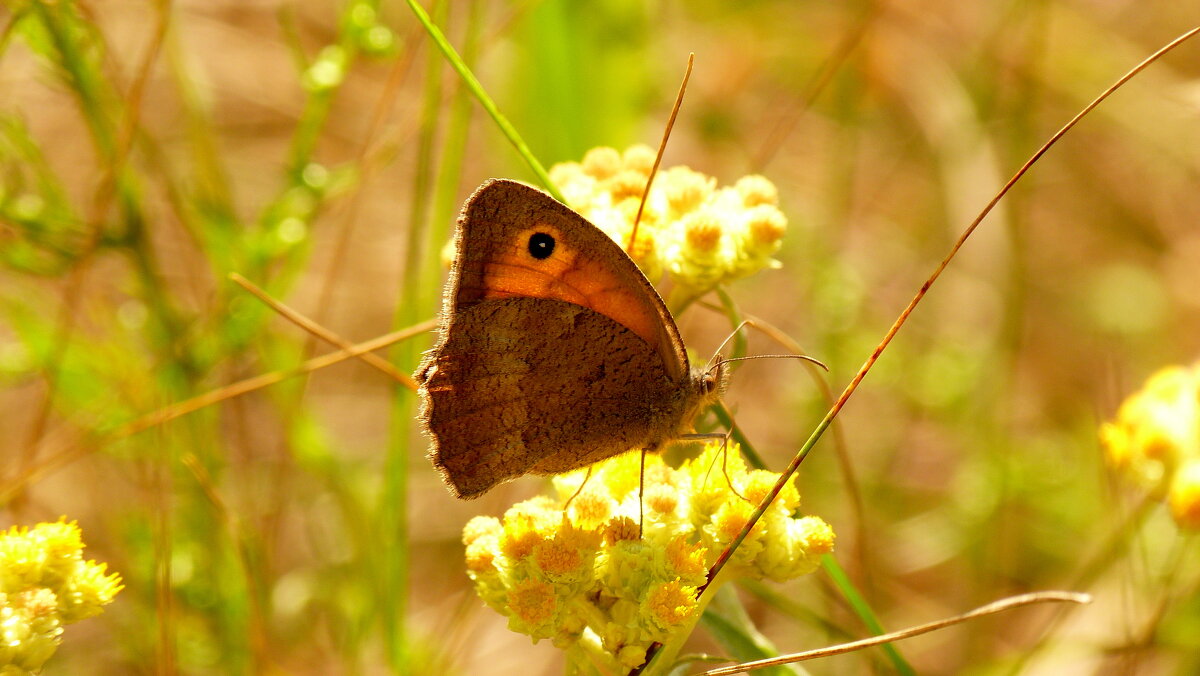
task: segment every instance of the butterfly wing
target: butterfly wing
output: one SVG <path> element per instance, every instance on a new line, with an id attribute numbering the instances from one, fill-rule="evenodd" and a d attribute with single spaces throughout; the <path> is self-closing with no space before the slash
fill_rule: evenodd
<path id="1" fill-rule="evenodd" d="M 430 355 L 418 373 L 424 400 L 423 416 L 432 442 L 430 456 L 458 498 L 476 497 L 500 482 L 528 473 L 555 474 L 581 467 L 633 448 L 656 445 L 674 435 L 687 402 L 684 389 L 666 373 L 660 358 L 641 337 L 604 315 L 578 305 L 555 299 L 516 297 L 481 301 L 458 313 L 443 343 Z"/>
<path id="2" fill-rule="evenodd" d="M 417 371 L 423 402 L 422 417 L 432 441 L 430 456 L 458 497 L 476 497 L 502 481 L 528 473 L 554 474 L 581 467 L 632 448 L 653 447 L 672 437 L 699 400 L 677 328 L 660 297 L 631 260 L 607 235 L 547 194 L 515 181 L 495 180 L 484 183 L 466 203 L 456 230 L 456 256 L 444 298 L 441 340 Z"/>
<path id="3" fill-rule="evenodd" d="M 645 340 L 658 353 L 669 376 L 680 380 L 688 374 L 688 361 L 678 330 L 662 299 L 633 262 L 615 242 L 588 221 L 547 194 L 528 185 L 508 180 L 493 180 L 484 183 L 466 203 L 457 228 L 457 251 L 445 300 L 445 311 L 453 315 L 487 299 L 518 297 L 557 299 L 586 307 L 612 319 Z M 549 236 L 549 253 L 545 249 L 545 238 L 541 239 L 546 257 L 538 258 L 532 248 L 538 235 Z"/>

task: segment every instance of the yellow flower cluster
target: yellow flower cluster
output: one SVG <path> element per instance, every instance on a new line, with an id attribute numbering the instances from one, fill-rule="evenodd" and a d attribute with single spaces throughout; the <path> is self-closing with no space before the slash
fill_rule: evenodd
<path id="1" fill-rule="evenodd" d="M 677 285 L 698 296 L 718 285 L 780 264 L 770 257 L 777 251 L 788 222 L 778 207 L 777 188 L 765 177 L 753 175 L 743 177 L 732 187 L 717 188 L 716 179 L 681 165 L 660 171 L 654 181 L 638 226 L 636 241 L 629 247 L 637 212 L 656 154 L 648 146 L 636 145 L 621 153 L 610 147 L 596 147 L 586 153 L 581 163 L 560 163 L 551 168 L 550 177 L 572 207 L 626 249 L 652 282 L 660 279 L 665 271 Z"/>
<path id="2" fill-rule="evenodd" d="M 1187 368 L 1173 365 L 1151 375 L 1141 390 L 1128 397 L 1120 406 L 1115 421 L 1104 423 L 1100 429 L 1100 436 L 1111 466 L 1129 475 L 1155 493 L 1165 496 L 1177 523 L 1183 527 L 1200 528 L 1200 365 Z"/>
<path id="3" fill-rule="evenodd" d="M 122 587 L 119 574 L 106 574 L 106 565 L 83 560 L 81 553 L 84 546 L 78 525 L 60 520 L 54 523 L 40 523 L 32 529 L 13 527 L 0 533 L 0 674 L 35 674 L 56 650 L 65 625 L 99 614 Z"/>
<path id="4" fill-rule="evenodd" d="M 756 505 L 778 479 L 778 473 L 747 470 L 735 444 L 723 451 L 719 444 L 709 444 L 699 457 L 674 470 L 653 454 L 646 456 L 642 532 L 639 539 L 640 452 L 628 453 L 592 466 L 590 478 L 585 469 L 554 478 L 557 498 L 543 496 L 514 505 L 500 518 L 476 516 L 464 528 L 467 570 L 478 594 L 488 605 L 508 618 L 510 628 L 538 640 L 549 637 L 562 649 L 582 648 L 614 669 L 635 667 L 644 661 L 647 647 L 691 626 L 700 612 L 697 589 L 706 582 L 707 568 L 745 524 Z M 742 577 L 782 581 L 814 571 L 820 556 L 833 550 L 834 531 L 820 517 L 792 517 L 799 504 L 799 494 L 790 483 L 735 553 L 720 580 Z"/>

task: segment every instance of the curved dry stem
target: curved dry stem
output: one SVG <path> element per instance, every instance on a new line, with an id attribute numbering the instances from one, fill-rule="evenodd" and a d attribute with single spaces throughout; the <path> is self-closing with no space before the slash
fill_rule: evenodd
<path id="1" fill-rule="evenodd" d="M 626 251 L 632 255 L 641 218 L 654 180 L 656 176 L 669 138 L 674 125 L 684 97 L 689 79 L 693 69 L 695 54 L 689 53 L 686 69 L 666 126 L 642 195 L 627 244 Z"/>
<path id="2" fill-rule="evenodd" d="M 230 273 L 230 279 L 282 316 L 310 334 L 314 338 L 319 338 L 343 350 L 350 351 L 355 349 L 354 344 L 311 319 L 272 297 L 265 291 L 238 273 Z M 417 390 L 417 383 L 411 376 L 398 370 L 391 362 L 371 352 L 365 352 L 355 355 L 361 360 L 388 375 L 412 391 Z"/>
<path id="3" fill-rule="evenodd" d="M 41 444 L 38 450 L 48 455 L 44 461 L 26 468 L 0 488 L 0 504 L 5 503 L 26 486 L 50 473 L 83 457 L 103 444 L 125 438 L 212 405 L 334 364 L 387 346 L 433 329 L 438 324 L 435 319 L 387 334 L 345 349 L 310 359 L 293 368 L 262 374 L 159 409 L 123 424 L 108 432 L 80 438 L 65 438 L 61 440 L 56 436 L 50 442 Z"/>
<path id="4" fill-rule="evenodd" d="M 752 670 L 841 654 L 919 635 L 984 616 L 999 613 L 1019 607 L 1038 603 L 1059 602 L 1086 604 L 1091 602 L 1092 598 L 1089 594 L 1060 591 L 1045 591 L 1013 596 L 980 607 L 960 615 L 935 621 L 887 634 L 819 649 L 796 653 L 724 667 L 703 672 L 698 676 L 725 676 L 747 672 Z"/>
<path id="5" fill-rule="evenodd" d="M 713 580 L 796 471 L 801 463 L 842 408 L 915 308 L 971 235 L 993 208 L 1041 157 L 1084 117 L 1133 77 L 1166 54 L 1200 32 L 1200 25 L 1181 35 L 1132 68 L 1078 113 L 1037 150 L 1006 183 L 957 239 L 949 252 L 915 294 L 869 357 L 783 472 L 774 487 L 752 514 L 741 531 L 719 557 L 709 572 L 709 581 Z M 705 584 L 698 592 L 702 594 L 709 584 Z"/>

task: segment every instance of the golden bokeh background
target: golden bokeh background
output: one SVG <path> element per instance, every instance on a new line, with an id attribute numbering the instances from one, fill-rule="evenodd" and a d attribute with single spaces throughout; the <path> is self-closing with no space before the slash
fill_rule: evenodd
<path id="1" fill-rule="evenodd" d="M 460 203 L 487 177 L 535 179 L 401 3 L 252 2 L 9 2 L 0 11 L 0 464 L 7 523 L 78 519 L 92 556 L 124 575 L 126 588 L 102 616 L 70 628 L 47 673 L 554 674 L 563 660 L 548 642 L 532 645 L 474 597 L 463 569 L 460 529 L 475 514 L 495 514 L 546 487 L 543 478 L 523 478 L 470 503 L 452 499 L 425 458 L 412 396 L 375 368 L 351 360 L 128 434 L 140 416 L 331 350 L 264 307 L 227 278 L 237 272 L 348 340 L 361 341 L 435 316 L 441 292 L 440 250 Z M 1200 356 L 1200 43 L 1189 42 L 1150 67 L 1083 121 L 1033 168 L 970 238 L 798 474 L 804 509 L 827 520 L 839 534 L 837 557 L 888 630 L 941 618 L 1010 594 L 1047 589 L 1091 590 L 1097 600 L 1055 622 L 1052 608 L 1022 609 L 897 644 L 918 673 L 1189 673 L 1200 668 L 1197 550 L 1160 508 L 1139 512 L 1140 491 L 1105 469 L 1095 430 L 1152 370 Z M 790 228 L 778 257 L 784 265 L 726 288 L 743 313 L 768 321 L 830 367 L 828 386 L 840 392 L 963 229 L 1046 139 L 1119 76 L 1196 22 L 1191 3 L 1109 0 L 681 3 L 467 0 L 426 6 L 543 164 L 579 160 L 589 147 L 657 144 L 690 51 L 697 66 L 663 162 L 715 175 L 722 185 L 759 172 L 777 185 Z M 781 469 L 823 416 L 827 400 L 800 363 L 763 361 L 738 366 L 725 400 L 771 469 Z M 869 634 L 820 573 L 784 586 L 742 589 L 750 621 L 780 652 L 809 649 Z M 725 316 L 694 305 L 678 320 L 689 348 L 706 359 L 730 329 Z M 811 663 L 812 674 L 888 672 L 883 653 L 869 651 Z M 410 372 L 431 335 L 385 353 Z M 751 353 L 781 352 L 766 335 L 751 334 Z M 700 629 L 694 649 L 727 654 Z"/>

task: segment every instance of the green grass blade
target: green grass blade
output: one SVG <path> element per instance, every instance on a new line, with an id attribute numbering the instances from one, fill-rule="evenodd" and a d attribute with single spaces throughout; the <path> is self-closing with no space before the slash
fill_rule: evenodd
<path id="1" fill-rule="evenodd" d="M 833 557 L 829 555 L 824 555 L 821 561 L 823 568 L 855 612 L 871 632 L 877 635 L 886 633 L 870 606 L 858 591 L 844 571 Z M 897 671 L 904 676 L 915 676 L 916 672 L 913 668 L 904 658 L 893 644 L 889 643 L 881 647 Z"/>
<path id="2" fill-rule="evenodd" d="M 533 154 L 531 150 L 512 125 L 502 113 L 460 56 L 422 7 L 414 0 L 407 0 L 408 4 L 419 21 L 450 64 L 463 80 L 468 89 L 476 98 L 484 109 L 497 125 L 548 192 L 556 199 L 565 204 L 565 199 L 551 181 L 545 169 Z"/>

